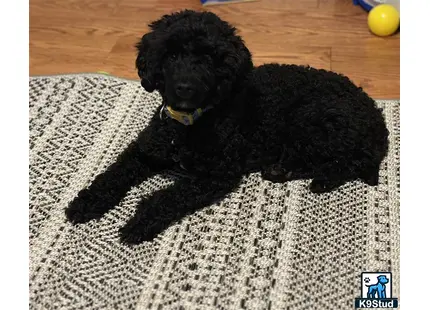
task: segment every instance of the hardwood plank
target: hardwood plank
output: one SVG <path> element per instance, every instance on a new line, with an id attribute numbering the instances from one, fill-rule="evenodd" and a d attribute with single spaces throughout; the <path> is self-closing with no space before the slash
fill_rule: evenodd
<path id="1" fill-rule="evenodd" d="M 104 65 L 104 70 L 108 72 L 113 75 L 120 75 L 130 79 L 138 79 L 137 70 L 136 72 L 135 65 L 136 53 L 135 44 L 140 40 L 141 34 L 137 34 L 135 35 L 129 35 L 120 37 L 115 44 L 109 54 Z"/>
<path id="2" fill-rule="evenodd" d="M 253 60 L 255 65 L 260 65 L 266 63 L 272 63 L 277 62 L 287 64 L 309 65 L 318 68 L 329 70 L 331 69 L 331 49 L 327 47 L 299 46 L 294 46 L 285 51 L 277 51 L 274 49 L 271 51 L 265 51 L 261 48 L 251 49 L 258 51 L 253 53 Z"/>
<path id="3" fill-rule="evenodd" d="M 30 75 L 51 74 L 72 72 L 107 71 L 115 75 L 130 78 L 137 78 L 134 66 L 135 55 L 134 44 L 148 30 L 147 24 L 163 15 L 185 8 L 212 11 L 235 26 L 251 51 L 256 65 L 269 62 L 307 64 L 320 68 L 331 69 L 346 74 L 376 98 L 391 98 L 399 96 L 399 76 L 400 34 L 387 38 L 378 38 L 372 35 L 367 28 L 367 14 L 361 7 L 353 5 L 351 0 L 265 0 L 207 7 L 202 7 L 198 0 L 70 0 L 66 1 L 54 0 L 31 0 L 30 5 Z"/>
<path id="4" fill-rule="evenodd" d="M 64 73 L 95 72 L 101 70 L 102 72 L 109 52 L 102 53 L 98 50 L 82 49 L 78 52 L 74 53 L 73 50 L 66 50 L 62 48 L 44 48 L 40 47 L 34 48 L 30 47 L 30 51 L 35 49 L 35 52 L 30 54 L 30 62 L 33 69 L 30 74 L 33 75 L 46 75 Z"/>
<path id="5" fill-rule="evenodd" d="M 354 82 L 362 87 L 376 98 L 400 98 L 400 69 L 399 65 L 400 59 L 399 51 L 400 47 L 399 41 L 395 37 L 387 39 L 372 37 L 367 40 L 363 40 L 360 45 L 354 46 L 346 46 L 340 45 L 332 47 L 332 71 L 340 72 L 351 78 Z"/>

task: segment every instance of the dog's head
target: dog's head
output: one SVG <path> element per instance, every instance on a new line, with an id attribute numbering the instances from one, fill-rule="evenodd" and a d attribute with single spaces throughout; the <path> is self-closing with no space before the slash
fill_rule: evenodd
<path id="1" fill-rule="evenodd" d="M 385 275 L 381 275 L 377 277 L 379 283 L 384 284 L 385 284 L 389 282 L 389 280 Z"/>
<path id="2" fill-rule="evenodd" d="M 181 111 L 189 111 L 216 105 L 229 97 L 236 83 L 242 80 L 253 67 L 250 53 L 239 36 L 235 34 L 236 29 L 212 13 L 187 10 L 165 16 L 149 25 L 151 32 L 145 34 L 137 45 L 138 53 L 136 64 L 142 85 L 148 93 L 158 89 L 166 104 L 176 110 Z"/>

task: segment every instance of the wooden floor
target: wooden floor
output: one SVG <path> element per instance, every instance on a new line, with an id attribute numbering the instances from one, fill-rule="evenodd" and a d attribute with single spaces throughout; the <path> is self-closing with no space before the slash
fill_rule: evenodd
<path id="1" fill-rule="evenodd" d="M 262 1 L 213 6 L 204 9 L 215 13 L 236 26 L 253 55 L 254 63 L 259 64 L 271 62 L 306 64 L 343 73 L 351 78 L 375 98 L 398 98 L 400 94 L 400 33 L 388 38 L 375 37 L 367 30 L 367 13 L 359 7 L 353 5 L 351 0 L 260 0 Z M 147 23 L 167 13 L 184 8 L 203 10 L 199 0 L 30 0 L 30 75 L 106 71 L 113 75 L 134 79 L 138 78 L 134 66 L 135 55 L 134 44 L 148 30 Z"/>

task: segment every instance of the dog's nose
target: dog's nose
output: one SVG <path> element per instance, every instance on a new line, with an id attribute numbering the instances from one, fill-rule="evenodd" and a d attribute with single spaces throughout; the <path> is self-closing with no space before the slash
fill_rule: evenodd
<path id="1" fill-rule="evenodd" d="M 195 90 L 192 84 L 190 83 L 184 82 L 180 82 L 182 83 L 178 83 L 175 88 L 176 93 L 180 98 L 185 99 L 189 99 L 194 95 L 195 91 Z"/>

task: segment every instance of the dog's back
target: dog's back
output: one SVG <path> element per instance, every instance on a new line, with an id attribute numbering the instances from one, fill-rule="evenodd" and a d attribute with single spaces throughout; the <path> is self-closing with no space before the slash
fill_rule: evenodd
<path id="1" fill-rule="evenodd" d="M 278 153 L 281 144 L 295 150 L 289 154 L 291 158 L 301 170 L 312 172 L 318 172 L 321 166 L 328 162 L 339 162 L 339 168 L 343 163 L 343 168 L 347 168 L 350 178 L 373 176 L 388 149 L 388 134 L 381 111 L 375 107 L 375 103 L 362 89 L 354 85 L 347 77 L 332 72 L 301 66 L 289 65 L 268 64 L 256 68 L 249 78 L 247 106 L 255 111 L 254 115 L 257 119 L 259 135 L 254 137 L 256 145 L 260 144 L 264 145 L 263 149 Z"/>

